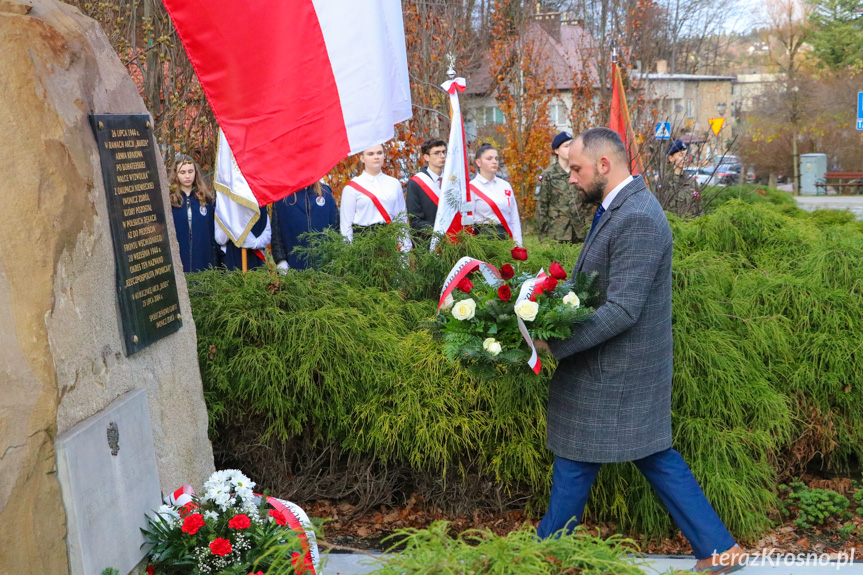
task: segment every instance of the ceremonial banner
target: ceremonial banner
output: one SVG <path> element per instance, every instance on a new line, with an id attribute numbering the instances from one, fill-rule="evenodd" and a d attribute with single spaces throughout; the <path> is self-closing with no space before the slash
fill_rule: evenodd
<path id="1" fill-rule="evenodd" d="M 232 152 L 259 205 L 268 204 L 314 183 L 345 157 L 392 138 L 395 124 L 411 117 L 411 105 L 401 5 L 399 0 L 354 0 L 348 4 L 328 0 L 293 0 L 285 3 L 266 0 L 165 0 L 165 4 Z"/>
<path id="2" fill-rule="evenodd" d="M 612 63 L 612 80 L 613 84 L 609 128 L 619 134 L 627 150 L 631 164 L 630 168 L 631 174 L 641 174 L 643 170 L 637 147 L 626 100 L 625 90 L 615 56 Z"/>
<path id="3" fill-rule="evenodd" d="M 250 231 L 260 217 L 257 200 L 238 166 L 222 131 L 220 130 L 215 170 L 214 187 L 217 193 L 215 216 L 216 223 L 237 247 L 241 247 Z"/>
<path id="4" fill-rule="evenodd" d="M 464 78 L 457 78 L 447 82 L 441 85 L 450 96 L 452 114 L 446 162 L 443 170 L 440 199 L 434 227 L 434 233 L 452 235 L 473 223 L 472 208 L 469 186 L 469 176 L 467 152 L 465 141 L 463 119 L 457 94 L 464 91 L 466 86 Z M 430 248 L 433 252 L 437 244 L 433 238 Z"/>

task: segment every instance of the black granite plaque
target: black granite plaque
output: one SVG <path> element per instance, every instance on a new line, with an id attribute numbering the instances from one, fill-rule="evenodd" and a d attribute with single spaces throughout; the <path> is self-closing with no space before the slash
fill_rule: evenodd
<path id="1" fill-rule="evenodd" d="M 127 356 L 131 355 L 179 329 L 182 325 L 164 208 L 149 115 L 97 114 L 89 117 L 98 144 L 114 249 L 118 304 Z"/>

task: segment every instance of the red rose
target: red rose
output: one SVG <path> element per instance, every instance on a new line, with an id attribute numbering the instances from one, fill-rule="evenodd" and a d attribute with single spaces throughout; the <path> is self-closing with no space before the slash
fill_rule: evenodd
<path id="1" fill-rule="evenodd" d="M 146 571 L 147 575 L 154 575 L 154 570 L 151 564 L 146 567 Z"/>
<path id="2" fill-rule="evenodd" d="M 201 527 L 205 526 L 205 522 L 202 515 L 198 513 L 194 513 L 185 517 L 181 531 L 191 535 L 195 535 Z"/>
<path id="3" fill-rule="evenodd" d="M 209 547 L 213 555 L 224 556 L 232 552 L 232 548 L 231 544 L 228 539 L 220 538 L 216 538 L 210 543 Z"/>
<path id="4" fill-rule="evenodd" d="M 552 292 L 556 288 L 558 283 L 556 278 L 549 276 L 544 279 L 545 280 L 541 283 L 543 291 Z"/>
<path id="5" fill-rule="evenodd" d="M 474 286 L 468 277 L 466 277 L 459 281 L 456 287 L 462 291 L 469 294 Z"/>
<path id="6" fill-rule="evenodd" d="M 251 572 L 250 571 L 248 575 L 264 575 L 263 571 L 259 571 L 255 573 Z"/>
<path id="7" fill-rule="evenodd" d="M 565 280 L 567 277 L 567 273 L 561 265 L 553 261 L 549 269 L 549 272 L 552 277 L 558 280 Z"/>
<path id="8" fill-rule="evenodd" d="M 270 510 L 269 513 L 270 516 L 273 517 L 276 523 L 281 526 L 284 526 L 288 523 L 285 517 L 280 511 L 276 510 Z"/>
<path id="9" fill-rule="evenodd" d="M 527 250 L 524 248 L 516 246 L 511 250 L 511 254 L 514 260 L 525 261 L 528 259 Z"/>
<path id="10" fill-rule="evenodd" d="M 233 529 L 242 530 L 249 528 L 251 524 L 250 519 L 247 515 L 243 514 L 239 514 L 232 518 L 228 523 L 228 527 Z"/>
<path id="11" fill-rule="evenodd" d="M 504 264 L 500 269 L 502 279 L 507 280 L 511 279 L 514 275 L 514 271 L 513 267 L 509 264 Z"/>
<path id="12" fill-rule="evenodd" d="M 192 502 L 190 502 L 180 507 L 179 512 L 180 515 L 185 517 L 187 515 L 191 513 L 198 508 L 198 505 Z"/>
<path id="13" fill-rule="evenodd" d="M 511 288 L 505 284 L 500 286 L 497 293 L 499 298 L 503 301 L 510 301 L 512 294 Z"/>

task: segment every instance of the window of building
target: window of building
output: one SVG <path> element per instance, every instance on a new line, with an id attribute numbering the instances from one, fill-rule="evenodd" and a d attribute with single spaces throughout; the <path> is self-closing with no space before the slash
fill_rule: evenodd
<path id="1" fill-rule="evenodd" d="M 693 105 L 693 101 L 691 98 L 687 98 L 689 99 L 686 99 L 686 114 L 688 118 L 693 118 L 694 116 Z"/>

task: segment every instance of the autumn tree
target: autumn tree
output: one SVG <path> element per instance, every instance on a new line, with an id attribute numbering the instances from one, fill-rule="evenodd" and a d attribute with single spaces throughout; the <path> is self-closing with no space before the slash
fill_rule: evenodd
<path id="1" fill-rule="evenodd" d="M 804 48 L 812 30 L 809 18 L 810 7 L 805 0 L 766 0 L 762 6 L 766 25 L 765 34 L 770 46 L 770 57 L 784 75 L 784 81 L 781 85 L 784 102 L 785 117 L 790 133 L 794 193 L 799 193 L 799 160 L 798 145 L 801 126 L 802 113 L 808 93 L 801 91 L 800 71 L 805 59 Z"/>
<path id="2" fill-rule="evenodd" d="M 518 199 L 522 219 L 532 217 L 535 207 L 534 191 L 537 177 L 549 161 L 549 144 L 554 134 L 549 114 L 549 105 L 555 96 L 553 78 L 548 62 L 546 47 L 541 41 L 531 11 L 534 3 L 512 0 L 502 0 L 495 3 L 491 25 L 490 70 L 494 95 L 505 120 L 497 129 L 503 141 L 500 151 L 509 180 Z"/>
<path id="3" fill-rule="evenodd" d="M 206 98 L 163 4 L 158 0 L 67 0 L 86 15 L 100 22 L 111 44 L 135 82 L 148 110 L 154 118 L 154 134 L 166 161 L 171 162 L 175 153 L 189 153 L 197 157 L 205 171 L 211 171 L 215 155 L 215 139 L 216 123 Z"/>

